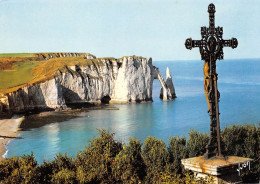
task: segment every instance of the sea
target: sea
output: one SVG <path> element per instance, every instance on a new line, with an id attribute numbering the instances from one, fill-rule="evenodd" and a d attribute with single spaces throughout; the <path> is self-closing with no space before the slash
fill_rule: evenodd
<path id="1" fill-rule="evenodd" d="M 79 117 L 61 122 L 57 122 L 23 131 L 18 135 L 24 139 L 13 139 L 6 145 L 7 151 L 4 156 L 8 157 L 34 153 L 39 164 L 45 161 L 51 161 L 59 152 L 63 154 L 67 152 L 69 156 L 75 156 L 79 151 L 84 149 L 95 136 L 98 136 L 98 129 L 109 129 L 109 131 L 115 133 L 115 138 L 127 145 L 129 138 L 134 137 L 141 140 L 142 143 L 148 136 L 154 136 L 168 143 L 169 137 L 176 136 L 188 136 L 191 129 L 204 133 L 208 133 L 210 119 L 207 113 L 207 104 L 204 92 L 203 77 L 203 66 L 204 62 L 200 60 L 191 60 L 187 61 L 153 61 L 153 65 L 158 67 L 165 78 L 166 67 L 169 67 L 175 88 L 177 97 L 174 101 L 163 102 L 159 97 L 161 87 L 158 80 L 154 80 L 153 87 L 153 103 L 129 104 L 114 105 L 120 110 L 92 110 L 88 112 L 82 112 Z M 260 59 L 241 59 L 229 60 L 225 60 L 217 61 L 218 84 L 218 88 L 221 95 L 219 104 L 220 116 L 220 127 L 223 128 L 235 124 L 244 124 L 246 123 L 258 125 L 260 121 Z"/>

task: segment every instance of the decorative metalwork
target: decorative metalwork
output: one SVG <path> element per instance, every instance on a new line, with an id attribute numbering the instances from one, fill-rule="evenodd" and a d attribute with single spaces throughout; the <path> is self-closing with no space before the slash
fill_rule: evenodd
<path id="1" fill-rule="evenodd" d="M 220 125 L 219 118 L 219 107 L 218 103 L 219 103 L 220 94 L 217 88 L 217 83 L 218 75 L 216 72 L 216 59 L 221 60 L 224 58 L 223 47 L 232 47 L 233 49 L 238 46 L 238 42 L 236 38 L 233 38 L 229 40 L 222 40 L 223 32 L 223 27 L 215 27 L 215 7 L 213 3 L 208 6 L 209 20 L 209 28 L 201 27 L 201 36 L 202 36 L 201 40 L 193 40 L 190 38 L 186 39 L 185 45 L 187 49 L 191 49 L 195 47 L 199 47 L 200 52 L 201 56 L 201 60 L 205 60 L 204 67 L 204 84 L 205 92 L 209 108 L 208 112 L 210 117 L 210 139 L 206 147 L 205 158 L 210 158 L 218 156 L 220 157 L 222 156 L 221 149 Z"/>

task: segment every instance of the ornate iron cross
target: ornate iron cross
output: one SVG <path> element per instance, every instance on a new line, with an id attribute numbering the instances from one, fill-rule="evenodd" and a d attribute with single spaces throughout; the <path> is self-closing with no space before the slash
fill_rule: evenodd
<path id="1" fill-rule="evenodd" d="M 191 49 L 194 47 L 199 47 L 201 56 L 201 59 L 205 61 L 204 68 L 204 84 L 206 97 L 208 102 L 209 110 L 208 112 L 210 117 L 210 139 L 206 147 L 205 158 L 209 158 L 218 156 L 222 156 L 221 149 L 220 129 L 219 116 L 219 108 L 218 101 L 219 103 L 220 94 L 217 88 L 217 83 L 218 75 L 216 72 L 216 60 L 223 60 L 223 47 L 232 47 L 233 49 L 237 47 L 238 43 L 237 39 L 233 38 L 229 40 L 222 40 L 223 31 L 223 27 L 219 27 L 215 28 L 215 7 L 213 3 L 208 6 L 209 20 L 209 28 L 201 27 L 201 32 L 202 40 L 193 40 L 190 38 L 186 40 L 185 45 L 187 49 Z"/>

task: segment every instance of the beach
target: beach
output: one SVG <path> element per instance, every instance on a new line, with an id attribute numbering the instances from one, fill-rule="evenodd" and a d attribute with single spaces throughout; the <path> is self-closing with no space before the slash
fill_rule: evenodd
<path id="1" fill-rule="evenodd" d="M 8 142 L 9 141 L 17 136 L 19 133 L 20 128 L 19 128 L 24 118 L 24 116 L 15 116 L 10 119 L 4 119 L 0 120 L 0 156 L 1 154 L 0 159 L 1 160 L 5 159 L 3 157 L 4 153 L 5 155 L 6 149 L 6 145 Z"/>

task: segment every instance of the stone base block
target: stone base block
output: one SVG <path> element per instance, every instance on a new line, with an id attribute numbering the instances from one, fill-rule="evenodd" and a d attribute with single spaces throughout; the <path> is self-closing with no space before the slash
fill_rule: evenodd
<path id="1" fill-rule="evenodd" d="M 193 171 L 195 173 L 196 177 L 202 177 L 204 178 L 208 176 L 212 176 L 214 179 L 216 184 L 240 183 L 241 183 L 241 179 L 240 175 L 246 167 L 250 169 L 250 163 L 253 159 L 234 156 L 221 157 L 217 157 L 209 159 L 206 159 L 202 156 L 198 157 L 197 157 L 185 159 L 181 160 L 181 161 L 185 168 L 186 169 Z"/>

